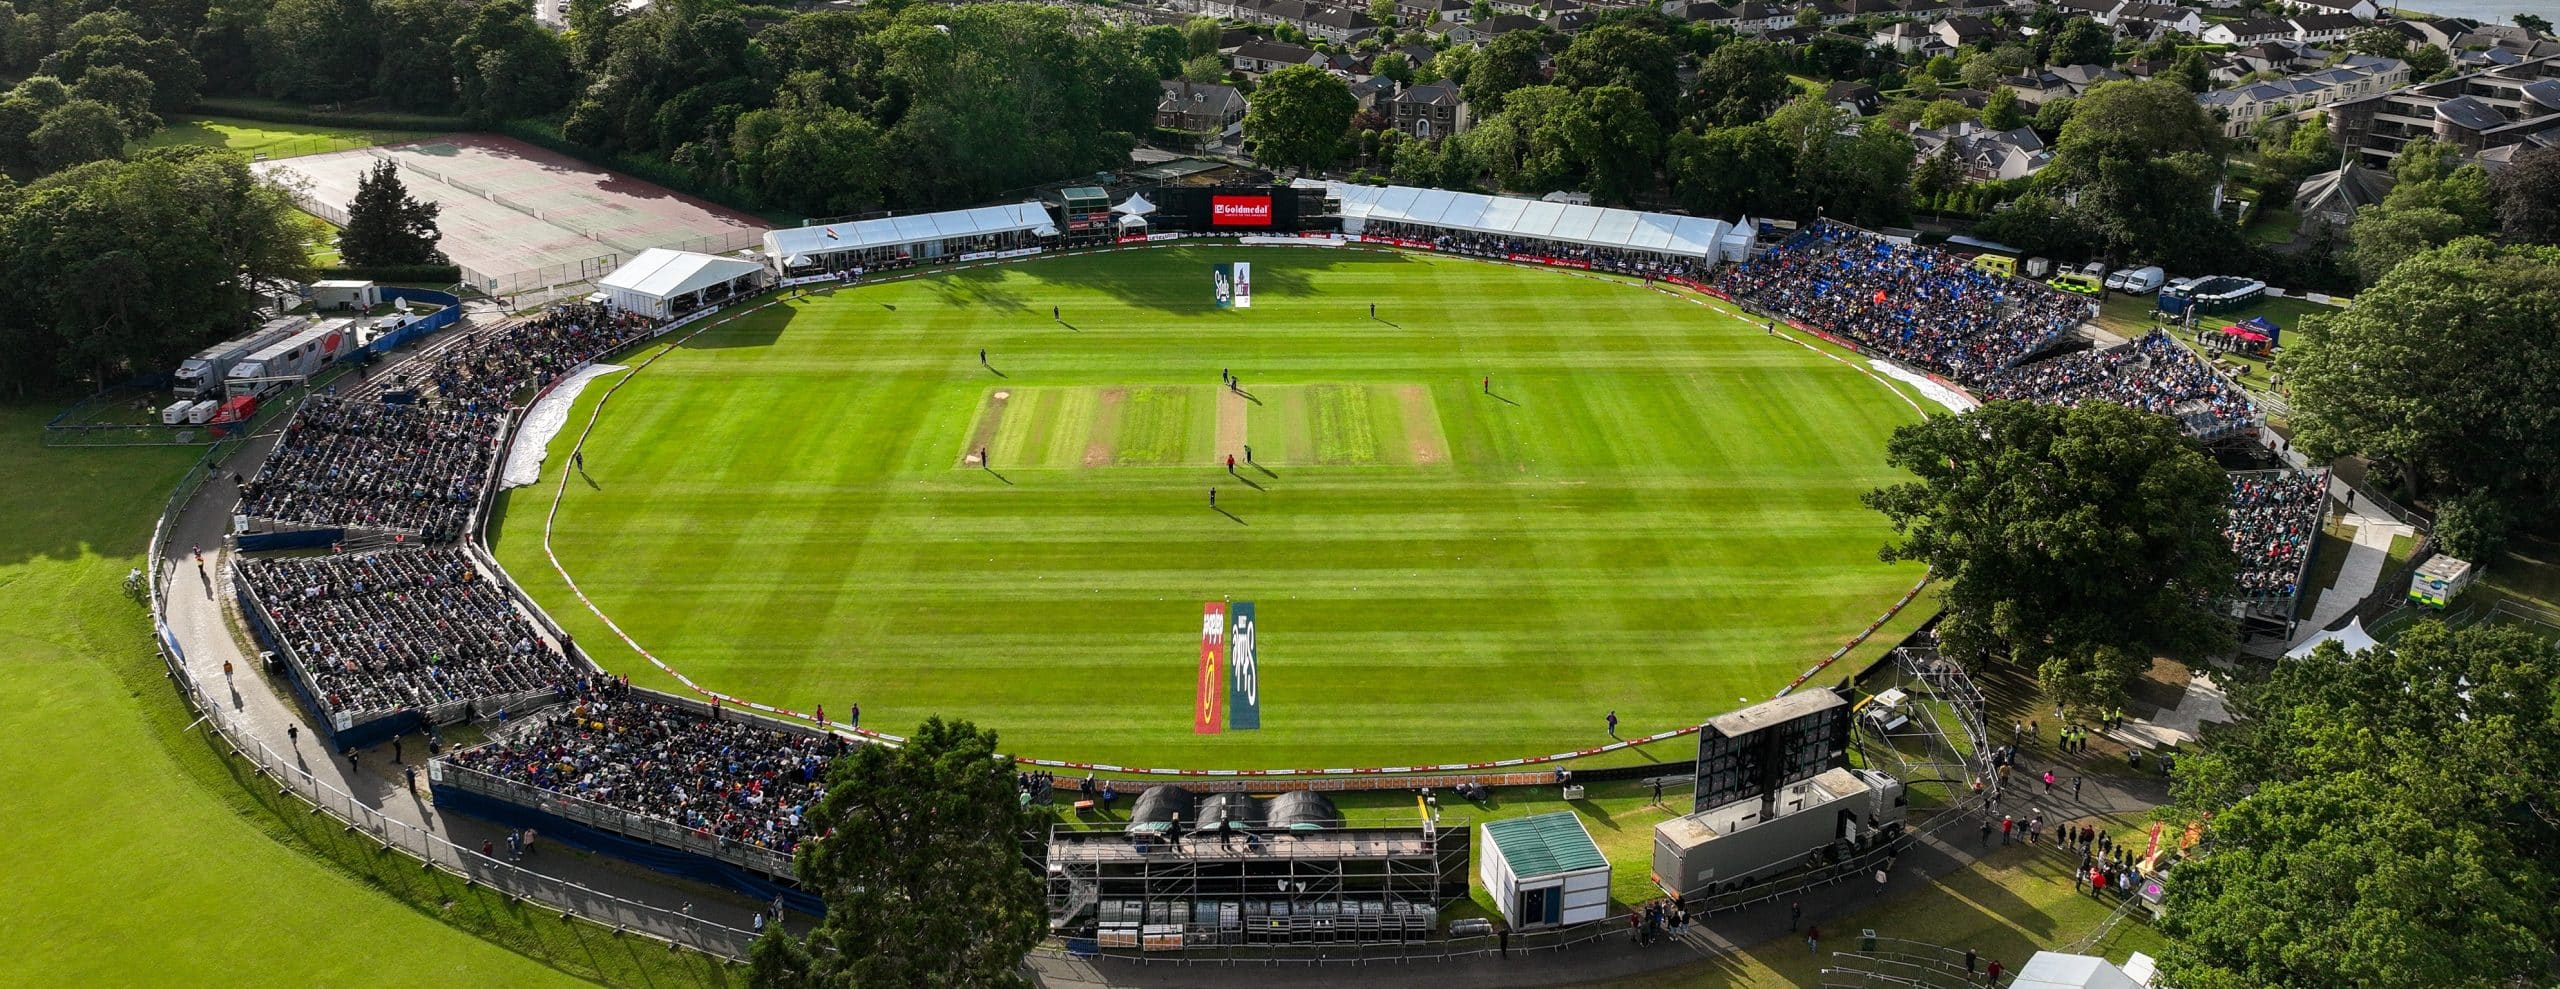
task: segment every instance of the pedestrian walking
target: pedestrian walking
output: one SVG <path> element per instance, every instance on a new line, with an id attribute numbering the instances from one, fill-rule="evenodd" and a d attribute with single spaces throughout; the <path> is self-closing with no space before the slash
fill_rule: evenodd
<path id="1" fill-rule="evenodd" d="M 765 924 L 765 914 L 760 910 L 752 914 L 751 925 L 753 931 L 760 934 L 764 928 Z"/>
<path id="2" fill-rule="evenodd" d="M 520 833 L 511 829 L 507 834 L 510 860 L 520 860 L 522 846 Z"/>
<path id="3" fill-rule="evenodd" d="M 1659 806 L 1662 802 L 1664 784 L 1661 778 L 1657 777 L 1652 782 L 1652 804 Z"/>
<path id="4" fill-rule="evenodd" d="M 1873 874 L 1876 884 L 1876 893 L 1880 895 L 1885 892 L 1888 884 L 1889 874 L 1886 869 L 1880 868 Z"/>
<path id="5" fill-rule="evenodd" d="M 1253 464 L 1253 454 L 1249 443 L 1243 446 L 1245 461 L 1249 464 Z"/>
<path id="6" fill-rule="evenodd" d="M 1810 953 L 1818 955 L 1819 951 L 1820 933 L 1818 926 L 1814 926 L 1807 929 L 1806 942 Z"/>
<path id="7" fill-rule="evenodd" d="M 2047 770 L 2043 775 L 2042 780 L 2047 793 L 2051 793 L 2056 781 L 2056 776 L 2051 770 Z"/>
<path id="8" fill-rule="evenodd" d="M 991 463 L 989 449 L 983 445 L 979 453 L 979 457 L 982 468 L 991 469 Z"/>
<path id="9" fill-rule="evenodd" d="M 401 765 L 405 764 L 403 753 L 403 743 L 399 736 L 394 737 L 392 747 L 392 764 Z"/>
<path id="10" fill-rule="evenodd" d="M 2086 777 L 2078 776 L 2074 776 L 2072 783 L 2071 795 L 2075 800 L 2079 798 L 2081 794 L 2081 786 Z"/>
<path id="11" fill-rule="evenodd" d="M 1978 967 L 1978 954 L 1976 950 L 1969 947 L 1965 953 L 1965 969 L 1968 976 L 1976 974 Z"/>
<path id="12" fill-rule="evenodd" d="M 1997 960 L 1993 960 L 1988 963 L 1986 970 L 1986 986 L 1996 986 L 2004 970 L 2003 963 Z"/>
<path id="13" fill-rule="evenodd" d="M 1606 722 L 1609 736 L 1614 739 L 1618 739 L 1619 718 L 1615 711 L 1611 710 L 1607 713 Z"/>
<path id="14" fill-rule="evenodd" d="M 815 707 L 813 718 L 818 724 L 825 725 L 827 720 L 822 702 Z"/>
<path id="15" fill-rule="evenodd" d="M 1988 845 L 1993 826 L 1987 814 L 1981 820 L 1979 844 Z"/>
<path id="16" fill-rule="evenodd" d="M 860 718 L 860 707 L 858 703 L 849 704 L 849 716 L 848 725 L 853 728 L 858 729 Z"/>
<path id="17" fill-rule="evenodd" d="M 2002 838 L 2000 843 L 2004 846 L 2010 844 L 2015 826 L 2015 821 L 2013 816 L 2004 815 L 2000 827 Z"/>
<path id="18" fill-rule="evenodd" d="M 234 671 L 234 666 L 231 660 L 226 659 L 223 664 L 223 674 L 228 681 L 233 675 Z"/>
<path id="19" fill-rule="evenodd" d="M 417 791 L 417 768 L 412 765 L 404 768 L 405 784 L 408 791 L 413 794 Z"/>
<path id="20" fill-rule="evenodd" d="M 1789 928 L 1791 932 L 1797 929 L 1803 915 L 1803 906 L 1800 899 L 1791 902 L 1790 909 L 1790 924 Z"/>
<path id="21" fill-rule="evenodd" d="M 1774 319 L 1766 321 L 1764 328 L 1767 335 L 1774 335 Z"/>
<path id="22" fill-rule="evenodd" d="M 292 724 L 288 726 L 288 732 L 289 744 L 298 748 L 298 744 L 299 728 L 298 724 Z"/>

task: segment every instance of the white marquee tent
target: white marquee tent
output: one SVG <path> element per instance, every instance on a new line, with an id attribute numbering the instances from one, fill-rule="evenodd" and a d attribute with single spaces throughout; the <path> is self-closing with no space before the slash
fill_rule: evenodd
<path id="1" fill-rule="evenodd" d="M 1044 237 L 1058 232 L 1044 204 L 1029 202 L 773 230 L 763 235 L 766 254 L 787 267 L 823 263 L 830 254 L 881 248 L 903 248 L 921 257 L 940 256 L 942 242 L 1023 233 Z"/>
<path id="2" fill-rule="evenodd" d="M 664 318 L 691 307 L 682 303 L 689 297 L 725 285 L 734 292 L 762 281 L 767 269 L 756 262 L 700 253 L 651 247 L 613 271 L 598 283 L 601 292 L 618 308 Z"/>
<path id="3" fill-rule="evenodd" d="M 2334 640 L 2339 641 L 2350 656 L 2362 653 L 2377 646 L 2379 642 L 2361 627 L 2361 618 L 2356 618 L 2343 628 L 2323 631 L 2294 647 L 2285 654 L 2288 659 L 2307 658 L 2320 643 Z"/>
<path id="4" fill-rule="evenodd" d="M 1714 261 L 1723 257 L 1731 224 L 1714 219 L 1401 186 L 1371 186 L 1325 181 L 1328 191 L 1341 202 L 1345 234 L 1362 234 L 1367 222 L 1380 221 L 1499 236 L 1553 241 Z"/>

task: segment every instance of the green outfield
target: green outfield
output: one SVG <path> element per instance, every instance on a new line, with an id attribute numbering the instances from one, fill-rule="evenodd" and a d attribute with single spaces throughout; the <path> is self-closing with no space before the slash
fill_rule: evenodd
<path id="1" fill-rule="evenodd" d="M 1744 320 L 1621 281 L 1434 257 L 1354 250 L 1179 248 L 1042 260 L 841 289 L 762 310 L 686 341 L 620 388 L 585 443 L 585 473 L 570 472 L 553 537 L 560 559 L 599 608 L 650 651 L 713 689 L 841 717 L 858 701 L 864 727 L 901 732 L 931 714 L 977 719 L 1021 755 L 1189 767 L 1394 765 L 1540 754 L 1607 742 L 1602 716 L 1615 709 L 1629 735 L 1680 727 L 1772 692 L 1882 613 L 1921 573 L 1875 559 L 1890 531 L 1857 497 L 1894 476 L 1881 462 L 1886 435 L 1918 414 L 1895 386 Z M 543 553 L 544 521 L 570 444 L 615 375 L 581 396 L 541 484 L 507 497 L 496 544 L 503 563 L 603 664 L 657 687 L 672 682 L 620 643 L 567 589 Z M 1196 736 L 1190 717 L 1203 600 L 1259 602 L 1263 730 Z M 1254 308 L 1213 308 L 1210 265 L 1252 261 Z"/>

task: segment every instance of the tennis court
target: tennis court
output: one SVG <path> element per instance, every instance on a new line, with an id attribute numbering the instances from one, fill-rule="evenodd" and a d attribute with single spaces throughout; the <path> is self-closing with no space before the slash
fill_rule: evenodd
<path id="1" fill-rule="evenodd" d="M 494 296 L 551 295 L 602 276 L 630 256 L 653 246 L 721 253 L 755 245 L 766 225 L 753 217 L 508 138 L 460 133 L 417 142 L 254 163 L 259 173 L 293 189 L 305 209 L 342 226 L 360 178 L 384 157 L 397 163 L 410 194 L 441 205 L 442 247 L 476 289 Z"/>

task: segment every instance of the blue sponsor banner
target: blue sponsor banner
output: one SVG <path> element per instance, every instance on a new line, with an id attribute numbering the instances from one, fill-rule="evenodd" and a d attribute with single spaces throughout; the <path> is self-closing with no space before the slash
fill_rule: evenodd
<path id="1" fill-rule="evenodd" d="M 1231 263 L 1217 263 L 1213 269 L 1213 280 L 1214 302 L 1216 308 L 1229 309 L 1235 306 L 1234 290 L 1235 278 L 1235 266 Z"/>
<path id="2" fill-rule="evenodd" d="M 1258 650 L 1255 605 L 1250 601 L 1230 603 L 1229 608 L 1232 630 L 1228 638 L 1228 678 L 1229 684 L 1227 726 L 1230 730 L 1250 730 L 1259 728 Z"/>

